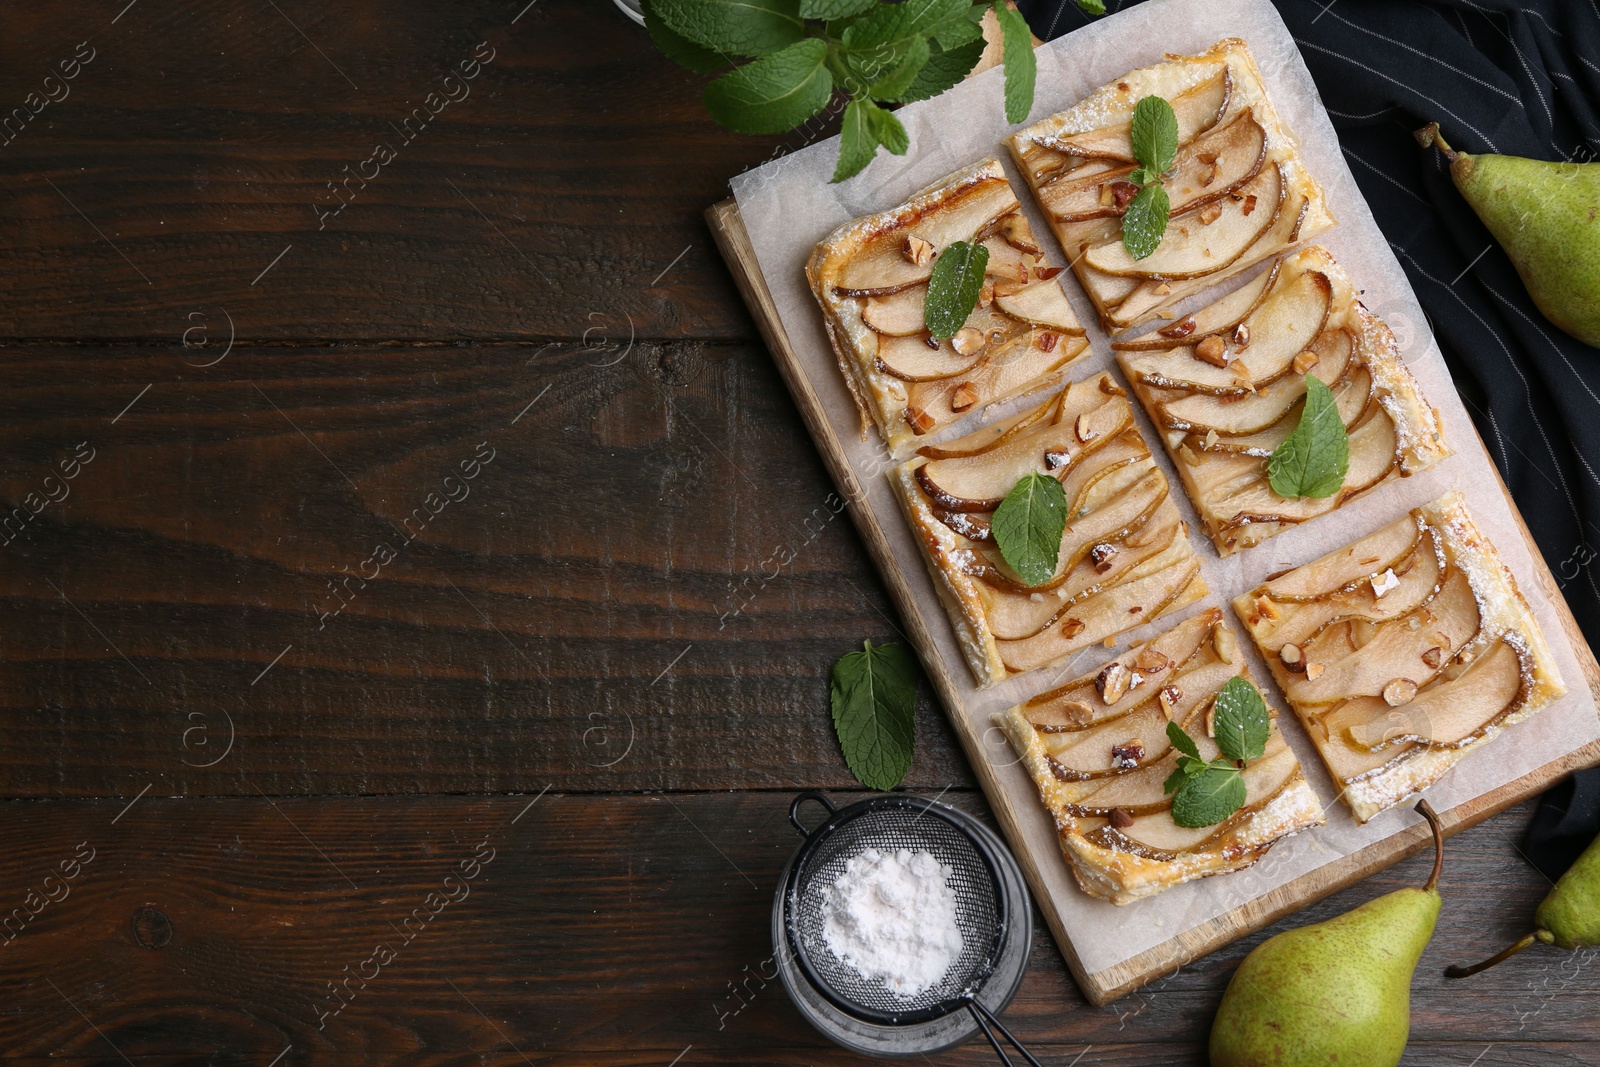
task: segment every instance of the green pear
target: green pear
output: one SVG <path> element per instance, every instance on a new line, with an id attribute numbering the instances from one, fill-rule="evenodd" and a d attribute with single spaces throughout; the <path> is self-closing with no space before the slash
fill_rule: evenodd
<path id="1" fill-rule="evenodd" d="M 1424 887 L 1397 890 L 1328 921 L 1275 935 L 1249 953 L 1231 980 L 1218 1011 L 1210 1036 L 1211 1067 L 1306 1067 L 1333 1064 L 1342 1067 L 1396 1067 L 1408 1040 L 1410 987 L 1416 964 L 1432 935 L 1441 905 L 1437 884 L 1443 860 L 1442 830 L 1433 809 L 1424 801 L 1416 805 L 1433 830 L 1436 852 L 1433 872 Z"/>
<path id="2" fill-rule="evenodd" d="M 1580 947 L 1600 945 L 1600 838 L 1597 838 L 1562 876 L 1540 904 L 1535 914 L 1536 929 L 1502 952 L 1479 964 L 1469 967 L 1450 966 L 1444 973 L 1450 978 L 1464 978 L 1478 973 L 1527 948 L 1536 941 L 1570 950 Z"/>
<path id="3" fill-rule="evenodd" d="M 1511 259 L 1535 304 L 1552 323 L 1586 344 L 1600 348 L 1600 163 L 1551 162 L 1496 154 L 1472 155 L 1451 149 L 1439 133 L 1438 123 L 1431 123 L 1415 135 L 1423 147 L 1438 146 L 1450 162 L 1450 171 L 1455 185 Z"/>

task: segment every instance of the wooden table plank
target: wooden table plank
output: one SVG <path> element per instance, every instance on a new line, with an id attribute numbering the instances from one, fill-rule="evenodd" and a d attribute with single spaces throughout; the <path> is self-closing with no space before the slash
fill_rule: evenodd
<path id="1" fill-rule="evenodd" d="M 151 781 L 170 794 L 441 792 L 567 789 L 793 788 L 849 784 L 826 711 L 826 678 L 833 659 L 871 639 L 896 640 L 895 621 L 768 359 L 751 345 L 601 346 L 237 349 L 210 369 L 185 365 L 213 351 L 21 347 L 0 364 L 0 497 L 13 524 L 0 577 L 0 736 L 12 795 L 130 795 Z M 972 781 L 942 716 L 925 696 L 915 782 L 935 788 Z M 225 747 L 230 719 L 238 742 L 214 768 Z M 76 465 L 77 477 L 60 481 L 62 460 Z"/>
<path id="2" fill-rule="evenodd" d="M 188 3 L 136 6 L 111 26 L 118 4 L 97 15 L 45 4 L 11 14 L 0 72 L 0 101 L 19 106 L 62 61 L 79 65 L 63 99 L 0 135 L 0 212 L 12 223 L 0 231 L 0 338 L 179 339 L 193 312 L 232 313 L 240 338 L 274 340 L 580 337 L 596 326 L 644 337 L 754 338 L 699 217 L 705 204 L 725 195 L 730 175 L 824 135 L 823 126 L 790 137 L 742 138 L 710 123 L 699 100 L 704 80 L 655 54 L 645 32 L 608 6 L 544 0 L 511 25 L 523 2 L 372 0 L 334 6 Z M 473 56 L 492 57 L 425 126 L 405 119 Z M 365 165 L 380 143 L 395 152 L 391 163 Z M 252 281 L 290 245 L 291 249 L 257 284 Z M 349 206 L 329 220 L 322 214 L 344 199 Z"/>
<path id="3" fill-rule="evenodd" d="M 809 1030 L 776 983 L 761 986 L 772 892 L 797 839 L 786 819 L 787 795 L 562 796 L 552 791 L 528 808 L 531 797 L 140 800 L 124 813 L 125 800 L 0 803 L 1 902 L 20 907 L 30 891 L 61 890 L 43 878 L 76 853 L 93 857 L 0 953 L 0 985 L 9 1009 L 0 1015 L 0 1044 L 11 1057 L 109 1063 L 106 1038 L 135 1063 L 216 1053 L 218 1062 L 264 1063 L 288 1045 L 286 1062 L 459 1064 L 479 1055 L 505 1063 L 512 1047 L 560 1063 L 665 1063 L 693 1044 L 685 1063 L 853 1063 Z M 1446 986 L 1439 972 L 1446 962 L 1480 957 L 1520 931 L 1544 889 L 1542 878 L 1515 855 L 1526 805 L 1511 816 L 1465 832 L 1450 842 L 1440 928 L 1417 973 L 1410 1064 L 1469 1063 L 1493 1042 L 1492 1063 L 1581 1062 L 1595 1026 L 1589 1006 L 1600 982 L 1590 954 L 1527 953 L 1475 981 Z M 1083 1064 L 1193 1063 L 1228 976 L 1259 933 L 1106 1008 L 1091 1008 L 1078 997 L 1041 925 L 1028 977 L 1005 1019 L 1052 1062 L 1066 1063 L 1089 1045 Z M 1420 856 L 1308 910 L 1294 922 L 1324 919 L 1389 889 L 1422 881 L 1430 861 Z M 341 1011 L 326 985 L 359 971 Z M 975 1047 L 935 1062 L 984 1063 Z M 387 965 L 366 964 L 380 943 L 396 952 Z M 984 810 L 977 794 L 949 793 L 965 809 Z M 426 924 L 405 917 L 430 906 L 439 909 Z M 429 905 L 429 892 L 460 898 Z"/>

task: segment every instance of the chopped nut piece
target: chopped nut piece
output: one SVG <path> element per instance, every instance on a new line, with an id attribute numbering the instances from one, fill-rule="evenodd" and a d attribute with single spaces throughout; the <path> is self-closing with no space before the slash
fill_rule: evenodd
<path id="1" fill-rule="evenodd" d="M 1247 216 L 1251 214 L 1257 205 L 1257 197 L 1254 193 L 1245 197 L 1244 204 L 1242 211 L 1243 215 Z"/>
<path id="2" fill-rule="evenodd" d="M 1169 657 L 1158 649 L 1147 645 L 1136 656 L 1133 662 L 1137 668 L 1147 674 L 1152 675 L 1159 673 L 1172 664 Z"/>
<path id="3" fill-rule="evenodd" d="M 986 339 L 981 331 L 972 327 L 964 327 L 951 338 L 951 346 L 958 353 L 964 356 L 974 355 L 986 345 Z"/>
<path id="4" fill-rule="evenodd" d="M 903 413 L 908 424 L 915 434 L 920 436 L 930 431 L 934 425 L 933 417 L 918 407 L 908 406 Z"/>
<path id="5" fill-rule="evenodd" d="M 1274 621 L 1281 619 L 1282 613 L 1273 600 L 1263 593 L 1257 597 L 1255 603 L 1256 610 L 1262 618 Z"/>
<path id="6" fill-rule="evenodd" d="M 1146 753 L 1142 740 L 1138 738 L 1134 738 L 1121 745 L 1113 745 L 1111 750 L 1113 765 L 1119 769 L 1132 769 L 1138 766 Z"/>
<path id="7" fill-rule="evenodd" d="M 1075 426 L 1075 432 L 1079 441 L 1087 442 L 1098 436 L 1098 431 L 1094 426 L 1089 413 L 1085 412 L 1078 416 Z"/>
<path id="8" fill-rule="evenodd" d="M 940 341 L 930 335 L 923 338 L 923 342 L 925 346 L 932 350 L 938 350 L 940 347 Z"/>
<path id="9" fill-rule="evenodd" d="M 995 295 L 995 286 L 992 278 L 986 277 L 981 287 L 977 305 L 982 308 L 987 308 L 991 306 Z"/>
<path id="10" fill-rule="evenodd" d="M 1421 628 L 1421 619 L 1416 616 L 1412 616 L 1407 621 L 1408 630 L 1415 631 Z"/>
<path id="11" fill-rule="evenodd" d="M 1098 200 L 1101 206 L 1111 206 L 1114 202 L 1114 195 L 1111 187 L 1111 183 L 1103 183 L 1100 187 Z"/>
<path id="12" fill-rule="evenodd" d="M 1203 442 L 1206 450 L 1214 449 L 1219 439 L 1215 429 L 1212 428 L 1208 430 Z"/>
<path id="13" fill-rule="evenodd" d="M 967 411 L 978 401 L 979 395 L 970 382 L 961 382 L 955 389 L 952 395 L 950 403 L 952 411 L 959 413 Z"/>
<path id="14" fill-rule="evenodd" d="M 1231 630 L 1221 623 L 1217 623 L 1213 629 L 1213 649 L 1219 660 L 1230 665 L 1235 662 L 1238 654 L 1238 643 Z"/>
<path id="15" fill-rule="evenodd" d="M 1187 444 L 1180 444 L 1177 450 L 1179 456 L 1187 466 L 1196 466 L 1199 461 L 1199 457 L 1191 450 Z"/>
<path id="16" fill-rule="evenodd" d="M 1209 152 L 1202 152 L 1197 154 L 1198 161 L 1205 164 L 1213 164 L 1219 161 L 1216 153 Z"/>
<path id="17" fill-rule="evenodd" d="M 1292 672 L 1302 672 L 1306 670 L 1307 664 L 1303 650 L 1297 644 L 1288 643 L 1279 648 L 1279 660 L 1285 668 Z"/>
<path id="18" fill-rule="evenodd" d="M 1233 344 L 1237 349 L 1242 350 L 1248 348 L 1250 341 L 1250 329 L 1245 323 L 1241 322 L 1234 327 L 1231 338 Z"/>
<path id="19" fill-rule="evenodd" d="M 1320 362 L 1320 358 L 1314 351 L 1304 350 L 1295 356 L 1291 365 L 1295 373 L 1303 375 Z"/>
<path id="20" fill-rule="evenodd" d="M 936 247 L 930 242 L 915 235 L 908 235 L 903 250 L 905 257 L 914 264 L 919 266 L 926 265 L 935 257 Z"/>
<path id="21" fill-rule="evenodd" d="M 1426 650 L 1422 653 L 1421 658 L 1426 665 L 1431 669 L 1437 670 L 1441 665 L 1444 659 L 1444 653 L 1442 648 L 1435 646 Z"/>
<path id="22" fill-rule="evenodd" d="M 1170 295 L 1172 291 L 1170 284 L 1164 281 L 1157 284 L 1154 291 L 1157 295 Z"/>
<path id="23" fill-rule="evenodd" d="M 1454 646 L 1448 635 L 1441 631 L 1434 631 L 1428 636 L 1434 643 L 1440 646 L 1446 651 L 1450 651 Z"/>
<path id="24" fill-rule="evenodd" d="M 1200 209 L 1197 215 L 1198 221 L 1203 225 L 1209 225 L 1219 219 L 1223 208 L 1217 203 L 1211 203 Z M 1202 185 L 1209 185 L 1211 181 L 1203 180 Z"/>
<path id="25" fill-rule="evenodd" d="M 1326 669 L 1324 663 L 1308 662 L 1306 665 L 1305 672 L 1308 680 L 1314 680 L 1320 676 Z"/>
<path id="26" fill-rule="evenodd" d="M 1380 599 L 1390 591 L 1399 586 L 1400 582 L 1393 569 L 1389 568 L 1380 575 L 1371 578 L 1371 587 L 1374 598 Z"/>
<path id="27" fill-rule="evenodd" d="M 1043 331 L 1038 338 L 1038 346 L 1041 351 L 1050 352 L 1054 350 L 1059 339 L 1059 335 L 1050 331 Z"/>
<path id="28" fill-rule="evenodd" d="M 1040 280 L 1048 280 L 1060 274 L 1064 268 L 1057 266 L 1036 266 L 1034 269 L 1034 276 Z"/>
<path id="29" fill-rule="evenodd" d="M 1229 358 L 1224 340 L 1220 336 L 1210 335 L 1201 340 L 1193 349 L 1196 358 L 1213 366 L 1224 367 L 1229 363 Z"/>
<path id="30" fill-rule="evenodd" d="M 1207 736 L 1215 738 L 1215 723 L 1216 705 L 1214 699 L 1206 709 L 1204 720 Z"/>
<path id="31" fill-rule="evenodd" d="M 1214 163 L 1205 167 L 1200 173 L 1200 183 L 1202 187 L 1209 187 L 1215 180 L 1219 172 L 1219 169 Z M 1208 223 L 1214 220 L 1220 213 L 1220 205 L 1212 204 L 1202 209 L 1201 222 Z M 1213 213 L 1211 219 L 1205 218 L 1205 214 L 1209 212 Z"/>
<path id="32" fill-rule="evenodd" d="M 1229 364 L 1234 375 L 1241 380 L 1244 385 L 1252 392 L 1254 392 L 1253 376 L 1247 366 L 1241 362 L 1235 361 Z"/>
<path id="33" fill-rule="evenodd" d="M 1156 331 L 1164 337 L 1175 339 L 1186 337 L 1194 331 L 1197 325 L 1192 315 L 1189 315 L 1169 326 Z"/>
<path id="34" fill-rule="evenodd" d="M 1415 682 L 1404 678 L 1396 678 L 1387 683 L 1382 692 L 1382 696 L 1387 704 L 1392 707 L 1398 707 L 1413 701 L 1419 688 Z"/>
<path id="35" fill-rule="evenodd" d="M 1107 572 L 1114 566 L 1114 558 L 1118 551 L 1116 546 L 1109 543 L 1102 542 L 1092 547 L 1090 554 L 1090 558 L 1096 572 L 1102 574 Z"/>
<path id="36" fill-rule="evenodd" d="M 1139 192 L 1138 187 L 1128 181 L 1119 180 L 1111 182 L 1110 186 L 1115 207 L 1119 211 L 1123 211 Z"/>
<path id="37" fill-rule="evenodd" d="M 1174 710 L 1177 705 L 1182 699 L 1182 691 L 1178 686 L 1170 684 L 1162 687 L 1158 693 L 1158 701 L 1169 721 L 1173 718 Z"/>
<path id="38" fill-rule="evenodd" d="M 1089 724 L 1093 719 L 1093 711 L 1088 704 L 1081 701 L 1067 701 L 1061 707 L 1062 713 L 1073 723 L 1080 726 Z"/>
<path id="39" fill-rule="evenodd" d="M 1475 657 L 1473 652 L 1467 648 L 1462 648 L 1455 658 L 1457 662 L 1464 665 L 1471 663 Z"/>
<path id="40" fill-rule="evenodd" d="M 1044 459 L 1047 470 L 1054 471 L 1065 465 L 1071 458 L 1071 454 L 1064 451 L 1050 450 L 1045 452 Z"/>
<path id="41" fill-rule="evenodd" d="M 1112 808 L 1108 814 L 1108 819 L 1111 826 L 1118 829 L 1124 829 L 1133 825 L 1134 820 L 1131 814 L 1122 808 Z"/>
<path id="42" fill-rule="evenodd" d="M 1112 635 L 1105 638 L 1102 643 L 1103 647 L 1108 648 L 1106 649 L 1114 648 L 1116 643 L 1116 635 Z"/>
<path id="43" fill-rule="evenodd" d="M 1069 639 L 1075 637 L 1085 629 L 1085 623 L 1080 619 L 1069 617 L 1064 620 L 1061 626 L 1061 630 L 1062 636 Z"/>
<path id="44" fill-rule="evenodd" d="M 1114 661 L 1101 670 L 1095 681 L 1097 691 L 1102 701 L 1107 704 L 1114 704 L 1127 694 L 1129 686 L 1129 671 L 1119 662 Z"/>

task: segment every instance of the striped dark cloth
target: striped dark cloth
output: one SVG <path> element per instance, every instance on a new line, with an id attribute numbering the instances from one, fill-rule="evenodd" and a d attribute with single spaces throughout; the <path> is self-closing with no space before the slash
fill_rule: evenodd
<path id="1" fill-rule="evenodd" d="M 1470 412 L 1590 643 L 1600 638 L 1600 353 L 1557 330 L 1535 308 L 1509 260 L 1452 185 L 1441 158 L 1418 147 L 1411 132 L 1437 120 L 1453 146 L 1462 150 L 1585 162 L 1600 159 L 1600 0 L 1275 0 L 1314 77 L 1358 183 L 1415 289 Z M 1530 829 L 1527 853 L 1551 877 L 1564 870 L 1600 828 L 1599 770 L 1587 772 L 1547 793 Z M 1051 40 L 1088 22 L 1072 0 L 1017 0 L 1037 36 Z M 1112 13 L 1138 0 L 1106 0 Z"/>

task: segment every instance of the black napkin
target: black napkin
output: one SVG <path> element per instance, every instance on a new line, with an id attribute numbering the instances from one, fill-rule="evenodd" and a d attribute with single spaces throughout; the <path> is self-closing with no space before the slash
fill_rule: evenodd
<path id="1" fill-rule="evenodd" d="M 1600 0 L 1275 0 L 1315 80 L 1358 184 L 1414 287 L 1470 412 L 1575 615 L 1592 643 L 1600 636 L 1600 353 L 1556 329 L 1537 311 L 1509 260 L 1454 188 L 1438 152 L 1421 150 L 1411 132 L 1437 120 L 1453 148 L 1583 163 L 1600 159 Z M 1558 876 L 1600 829 L 1600 770 L 1591 770 L 1547 793 L 1529 830 L 1525 852 L 1548 876 Z M 1073 0 L 1017 0 L 1036 35 L 1049 40 L 1089 22 Z M 1112 14 L 1132 3 L 1106 0 Z"/>

